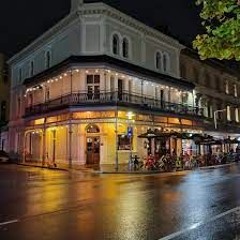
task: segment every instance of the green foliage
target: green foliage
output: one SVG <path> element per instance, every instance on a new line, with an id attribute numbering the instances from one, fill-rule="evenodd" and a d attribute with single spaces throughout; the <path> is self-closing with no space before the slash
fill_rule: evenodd
<path id="1" fill-rule="evenodd" d="M 203 19 L 202 23 L 205 29 L 206 33 L 197 36 L 193 43 L 194 48 L 198 50 L 199 54 L 202 59 L 210 58 L 225 59 L 231 59 L 240 60 L 240 0 L 197 0 L 196 4 L 202 6 L 202 10 L 199 16 Z"/>

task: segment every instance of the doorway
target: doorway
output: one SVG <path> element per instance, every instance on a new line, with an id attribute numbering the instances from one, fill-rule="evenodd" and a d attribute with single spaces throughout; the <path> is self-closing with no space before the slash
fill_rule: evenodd
<path id="1" fill-rule="evenodd" d="M 87 147 L 86 145 L 87 159 L 86 164 L 89 165 L 99 165 L 100 163 L 100 137 L 96 136 L 90 136 L 92 137 L 87 137 Z"/>

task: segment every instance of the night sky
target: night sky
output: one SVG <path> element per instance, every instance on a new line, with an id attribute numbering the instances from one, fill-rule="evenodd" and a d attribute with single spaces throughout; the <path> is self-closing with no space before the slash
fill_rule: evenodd
<path id="1" fill-rule="evenodd" d="M 11 56 L 20 50 L 66 15 L 68 14 L 71 0 L 2 0 L 0 3 L 0 51 L 10 56 Z M 190 45 L 196 34 L 201 31 L 201 27 L 199 15 L 199 11 L 200 9 L 195 6 L 195 1 L 189 0 L 103 0 L 107 3 L 153 27 L 157 27 L 168 32 L 183 42 Z M 92 0 L 85 0 L 85 2 L 97 2 Z"/>

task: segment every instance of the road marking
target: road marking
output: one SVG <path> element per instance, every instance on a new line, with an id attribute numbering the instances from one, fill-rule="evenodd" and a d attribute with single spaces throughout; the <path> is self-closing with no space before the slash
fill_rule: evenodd
<path id="1" fill-rule="evenodd" d="M 0 223 L 0 227 L 1 226 L 7 225 L 19 222 L 19 220 L 17 219 L 13 220 Z"/>
<path id="2" fill-rule="evenodd" d="M 227 215 L 235 212 L 239 210 L 240 210 L 240 206 L 239 206 L 235 208 L 234 208 L 222 213 L 215 216 L 204 222 L 201 222 L 194 224 L 187 228 L 171 234 L 162 238 L 158 239 L 161 240 L 170 240 L 180 236 L 194 229 L 196 229 L 200 227 L 201 226 L 214 221 L 219 219 Z"/>

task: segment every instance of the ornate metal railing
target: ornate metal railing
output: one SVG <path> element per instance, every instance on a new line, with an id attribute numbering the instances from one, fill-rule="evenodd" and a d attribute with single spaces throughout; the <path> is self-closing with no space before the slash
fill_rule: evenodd
<path id="1" fill-rule="evenodd" d="M 170 112 L 175 114 L 188 115 L 192 115 L 203 116 L 203 109 L 196 107 L 191 106 L 184 104 L 180 104 L 168 102 L 160 100 L 147 96 L 140 96 L 142 95 L 126 92 L 120 92 L 101 92 L 97 93 L 85 92 L 77 92 L 71 93 L 43 103 L 27 107 L 25 112 L 25 116 L 44 113 L 72 106 L 114 106 L 116 105 L 121 106 L 125 106 L 134 107 L 142 109 L 155 111 Z"/>

